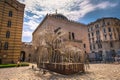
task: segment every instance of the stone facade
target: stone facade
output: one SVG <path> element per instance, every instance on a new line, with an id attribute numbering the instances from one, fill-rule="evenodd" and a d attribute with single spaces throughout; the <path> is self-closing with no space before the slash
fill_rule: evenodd
<path id="1" fill-rule="evenodd" d="M 16 0 L 0 0 L 0 64 L 3 63 L 3 64 L 5 63 L 16 62 L 20 56 L 21 46 L 22 44 L 21 39 L 22 35 L 23 19 L 25 5 L 20 3 Z"/>
<path id="2" fill-rule="evenodd" d="M 33 46 L 35 47 L 37 43 L 35 39 L 37 38 L 35 37 L 38 37 L 39 32 L 43 31 L 44 29 L 48 29 L 56 31 L 57 30 L 62 30 L 60 33 L 62 33 L 62 31 L 64 31 L 66 34 L 64 37 L 65 40 L 69 40 L 74 42 L 70 44 L 74 44 L 72 45 L 76 46 L 78 47 L 79 45 L 81 49 L 82 48 L 83 49 L 84 47 L 84 51 L 85 53 L 89 53 L 90 49 L 89 51 L 89 44 L 88 37 L 87 26 L 83 24 L 68 20 L 66 17 L 61 14 L 49 14 L 49 15 L 47 14 L 43 20 L 39 25 L 35 31 L 33 33 Z M 81 47 L 81 42 L 82 42 L 82 46 Z M 78 43 L 75 43 L 76 42 Z"/>
<path id="3" fill-rule="evenodd" d="M 103 58 L 104 59 L 106 57 L 113 57 L 117 54 L 120 53 L 120 20 L 116 18 L 101 18 L 103 19 L 99 19 L 94 22 L 90 23 L 89 25 L 88 23 L 88 32 L 90 47 L 91 53 L 99 53 L 99 55 L 98 56 Z"/>
<path id="4" fill-rule="evenodd" d="M 34 62 L 35 60 L 34 54 L 32 53 L 34 53 L 33 50 L 34 52 L 33 47 L 31 42 L 24 42 L 22 43 L 21 52 L 20 59 L 21 61 L 30 62 Z"/>

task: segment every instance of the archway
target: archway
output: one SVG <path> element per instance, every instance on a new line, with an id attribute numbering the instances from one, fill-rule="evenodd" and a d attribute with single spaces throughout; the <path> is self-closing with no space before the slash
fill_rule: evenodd
<path id="1" fill-rule="evenodd" d="M 25 60 L 25 51 L 21 51 L 20 56 L 20 61 L 24 62 Z"/>

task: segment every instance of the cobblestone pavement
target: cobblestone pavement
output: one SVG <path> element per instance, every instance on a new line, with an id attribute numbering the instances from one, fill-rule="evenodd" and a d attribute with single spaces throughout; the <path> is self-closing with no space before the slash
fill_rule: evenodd
<path id="1" fill-rule="evenodd" d="M 0 80 L 120 80 L 120 64 L 90 64 L 90 69 L 87 70 L 86 73 L 80 73 L 72 75 L 70 75 L 68 76 L 55 73 L 51 72 L 47 72 L 46 74 L 42 74 L 42 71 L 38 71 L 37 69 L 33 70 L 35 69 L 32 69 L 32 65 L 31 65 L 28 67 L 20 67 L 8 68 L 4 68 L 0 69 Z M 34 65 L 35 67 L 37 66 L 35 65 Z"/>

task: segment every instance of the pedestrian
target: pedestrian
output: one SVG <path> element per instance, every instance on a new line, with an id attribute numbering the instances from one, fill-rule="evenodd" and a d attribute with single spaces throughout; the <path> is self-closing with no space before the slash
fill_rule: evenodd
<path id="1" fill-rule="evenodd" d="M 120 55 L 118 55 L 118 60 L 117 60 L 119 64 L 120 62 Z"/>
<path id="2" fill-rule="evenodd" d="M 34 65 L 32 65 L 32 69 L 34 69 Z"/>
<path id="3" fill-rule="evenodd" d="M 116 54 L 115 59 L 115 63 L 118 63 L 118 56 Z"/>
<path id="4" fill-rule="evenodd" d="M 89 56 L 86 52 L 85 57 L 85 66 L 86 70 L 90 68 L 89 61 Z"/>
<path id="5" fill-rule="evenodd" d="M 21 66 L 20 65 L 20 61 L 18 59 L 17 63 L 17 67 Z"/>

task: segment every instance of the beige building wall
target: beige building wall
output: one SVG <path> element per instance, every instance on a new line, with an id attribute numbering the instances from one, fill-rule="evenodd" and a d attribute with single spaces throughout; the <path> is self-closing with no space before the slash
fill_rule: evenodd
<path id="1" fill-rule="evenodd" d="M 21 61 L 30 62 L 35 62 L 35 57 L 33 53 L 34 53 L 33 47 L 31 42 L 22 42 L 21 52 L 20 59 Z M 23 57 L 23 55 L 24 55 L 24 56 Z"/>
<path id="2" fill-rule="evenodd" d="M 38 32 L 40 32 L 46 28 L 46 29 L 51 28 L 53 30 L 60 28 L 59 27 L 65 32 L 66 32 L 67 35 L 64 37 L 67 39 L 69 39 L 70 32 L 71 33 L 75 34 L 74 35 L 74 40 L 77 41 L 82 41 L 82 46 L 83 48 L 85 44 L 84 52 L 85 51 L 87 53 L 89 53 L 89 44 L 88 37 L 87 26 L 83 24 L 68 20 L 66 17 L 60 14 L 49 14 L 51 15 L 46 15 L 46 17 L 44 19 L 33 33 L 33 43 L 34 45 L 35 41 L 34 39 L 38 36 L 36 35 L 40 33 Z"/>
<path id="3" fill-rule="evenodd" d="M 20 3 L 16 0 L 0 0 L 0 63 L 4 63 L 3 64 L 5 63 L 16 62 L 20 56 L 21 44 L 22 44 L 21 41 L 22 34 L 23 20 L 24 11 L 25 5 Z"/>
<path id="4" fill-rule="evenodd" d="M 104 55 L 105 57 L 106 53 L 118 53 L 120 50 L 120 20 L 116 18 L 101 18 L 103 19 L 98 19 L 98 20 L 94 22 L 89 24 L 88 27 L 88 32 L 90 45 L 91 53 L 93 52 L 100 53 L 98 52 L 102 53 L 103 57 Z"/>

